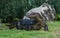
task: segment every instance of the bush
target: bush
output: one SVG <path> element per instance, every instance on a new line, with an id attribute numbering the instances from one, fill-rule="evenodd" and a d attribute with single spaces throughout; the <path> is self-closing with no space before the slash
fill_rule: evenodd
<path id="1" fill-rule="evenodd" d="M 56 16 L 56 20 L 59 21 L 60 21 L 60 14 L 57 14 Z"/>

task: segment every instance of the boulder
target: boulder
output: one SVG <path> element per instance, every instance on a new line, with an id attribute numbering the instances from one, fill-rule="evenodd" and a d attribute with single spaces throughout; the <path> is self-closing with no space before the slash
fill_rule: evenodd
<path id="1" fill-rule="evenodd" d="M 40 6 L 35 8 L 33 8 L 26 13 L 26 15 L 22 18 L 25 19 L 30 19 L 29 16 L 31 13 L 39 13 L 41 17 L 42 17 L 44 21 L 53 21 L 55 19 L 55 15 L 56 13 L 54 8 L 50 5 L 46 3 L 44 3 Z"/>

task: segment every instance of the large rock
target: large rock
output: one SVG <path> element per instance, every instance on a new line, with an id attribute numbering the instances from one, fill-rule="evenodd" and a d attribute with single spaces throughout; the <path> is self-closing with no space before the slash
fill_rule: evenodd
<path id="1" fill-rule="evenodd" d="M 44 21 L 53 21 L 55 19 L 55 15 L 56 13 L 54 8 L 50 5 L 46 3 L 44 3 L 40 6 L 35 8 L 33 8 L 26 13 L 26 15 L 22 18 L 25 19 L 30 19 L 29 16 L 31 13 L 39 13 L 41 17 L 42 17 Z"/>

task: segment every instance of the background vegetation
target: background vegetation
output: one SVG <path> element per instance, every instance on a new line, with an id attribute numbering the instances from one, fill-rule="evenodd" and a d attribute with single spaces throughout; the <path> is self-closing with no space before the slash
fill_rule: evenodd
<path id="1" fill-rule="evenodd" d="M 51 4 L 56 9 L 56 12 L 58 14 L 60 13 L 60 0 L 48 0 L 48 1 L 47 0 L 0 0 L 0 19 L 2 19 L 3 21 L 6 21 L 6 20 L 11 20 L 11 19 L 14 19 L 17 18 L 19 19 L 22 18 L 25 15 L 26 12 L 32 8 L 34 8 L 40 6 L 42 3 L 45 3 L 45 2 Z M 60 18 L 59 16 L 58 18 Z M 47 1 L 47 2 L 46 1 Z"/>

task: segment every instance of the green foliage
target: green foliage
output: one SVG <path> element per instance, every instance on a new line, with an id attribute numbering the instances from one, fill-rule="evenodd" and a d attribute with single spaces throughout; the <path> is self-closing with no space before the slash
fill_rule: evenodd
<path id="1" fill-rule="evenodd" d="M 59 21 L 60 21 L 60 14 L 57 14 L 56 17 L 57 17 L 56 20 Z"/>
<path id="2" fill-rule="evenodd" d="M 37 0 L 0 0 L 0 10 L 1 10 L 0 14 L 0 18 L 5 19 L 10 17 L 13 18 L 19 18 L 23 17 L 26 12 L 32 8 L 42 5 L 40 4 L 44 2 L 45 1 Z"/>
<path id="3" fill-rule="evenodd" d="M 5 19 L 10 18 L 8 19 L 13 18 L 22 18 L 25 14 L 25 13 L 31 9 L 32 8 L 38 7 L 39 6 L 43 3 L 47 1 L 45 0 L 0 0 L 0 11 L 1 9 L 0 13 L 0 17 L 1 19 Z M 59 13 L 60 11 L 60 0 L 49 0 L 46 2 L 50 4 L 54 7 L 55 7 L 57 13 Z"/>

